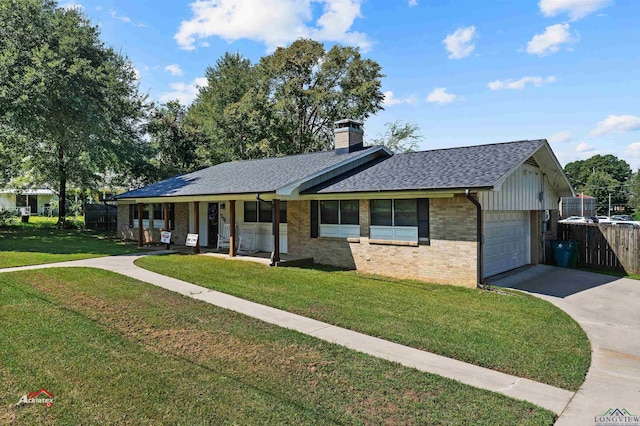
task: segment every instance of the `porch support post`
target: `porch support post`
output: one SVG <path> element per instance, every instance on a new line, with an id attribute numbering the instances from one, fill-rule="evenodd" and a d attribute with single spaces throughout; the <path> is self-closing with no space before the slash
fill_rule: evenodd
<path id="1" fill-rule="evenodd" d="M 230 214 L 230 222 L 229 255 L 231 257 L 236 257 L 236 200 L 229 200 Z"/>
<path id="2" fill-rule="evenodd" d="M 143 248 L 144 246 L 144 238 L 143 219 L 144 205 L 143 203 L 139 203 L 137 204 L 138 212 L 138 248 Z"/>
<path id="3" fill-rule="evenodd" d="M 274 209 L 274 213 L 273 236 L 273 243 L 272 266 L 277 266 L 278 262 L 280 262 L 280 245 L 279 241 L 280 225 L 280 199 L 274 199 L 272 203 Z"/>
<path id="4" fill-rule="evenodd" d="M 165 203 L 163 204 L 164 222 L 164 231 L 169 231 L 169 203 Z M 166 242 L 165 246 L 165 250 L 170 250 L 170 244 Z"/>
<path id="5" fill-rule="evenodd" d="M 195 200 L 194 205 L 194 234 L 198 234 L 198 238 L 195 246 L 193 249 L 193 253 L 195 254 L 199 254 L 200 252 L 199 219 L 199 202 Z"/>

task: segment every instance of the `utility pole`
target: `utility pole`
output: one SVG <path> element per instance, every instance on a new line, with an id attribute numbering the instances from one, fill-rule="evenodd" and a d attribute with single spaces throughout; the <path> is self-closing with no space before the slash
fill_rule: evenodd
<path id="1" fill-rule="evenodd" d="M 608 215 L 610 218 L 611 214 L 611 193 L 609 193 L 608 200 L 609 198 L 608 209 Z"/>
<path id="2" fill-rule="evenodd" d="M 581 193 L 581 217 L 584 217 L 584 193 Z"/>

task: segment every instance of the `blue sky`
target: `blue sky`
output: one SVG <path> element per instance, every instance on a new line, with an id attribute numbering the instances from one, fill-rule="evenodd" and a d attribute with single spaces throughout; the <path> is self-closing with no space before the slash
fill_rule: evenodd
<path id="1" fill-rule="evenodd" d="M 428 149 L 546 137 L 562 163 L 610 152 L 629 162 L 635 170 L 640 166 L 640 2 L 636 0 L 483 0 L 205 0 L 195 1 L 163 0 L 77 0 L 60 6 L 78 5 L 101 29 L 103 39 L 129 57 L 139 73 L 141 89 L 160 102 L 175 98 L 187 103 L 192 100 L 207 68 L 226 51 L 239 52 L 254 62 L 278 46 L 286 45 L 300 36 L 311 37 L 331 45 L 335 43 L 361 46 L 365 56 L 380 62 L 384 73 L 385 110 L 365 122 L 365 134 L 372 138 L 384 131 L 384 124 L 398 119 L 417 123 L 425 137 L 420 149 Z"/>

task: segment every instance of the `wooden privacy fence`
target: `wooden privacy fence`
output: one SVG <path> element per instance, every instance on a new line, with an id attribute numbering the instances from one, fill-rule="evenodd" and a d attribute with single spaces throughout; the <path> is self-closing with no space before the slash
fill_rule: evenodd
<path id="1" fill-rule="evenodd" d="M 85 224 L 85 228 L 91 229 L 110 230 L 116 230 L 117 224 L 117 206 L 106 204 L 86 204 L 84 214 Z"/>
<path id="2" fill-rule="evenodd" d="M 599 269 L 615 270 L 628 273 L 640 274 L 640 228 L 636 228 L 601 224 L 558 224 L 558 240 L 575 241 L 580 243 L 578 266 Z"/>

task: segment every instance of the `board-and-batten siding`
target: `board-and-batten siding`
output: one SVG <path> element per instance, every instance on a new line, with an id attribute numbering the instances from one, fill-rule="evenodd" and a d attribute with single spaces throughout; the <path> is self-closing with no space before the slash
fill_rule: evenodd
<path id="1" fill-rule="evenodd" d="M 548 180 L 545 176 L 544 183 L 544 200 L 540 203 L 539 194 L 543 189 L 543 185 L 542 172 L 540 168 L 526 164 L 522 164 L 507 178 L 498 191 L 485 191 L 478 194 L 483 210 L 505 210 L 509 211 L 520 210 L 552 210 L 558 208 L 558 198 L 556 193 L 549 184 Z"/>

